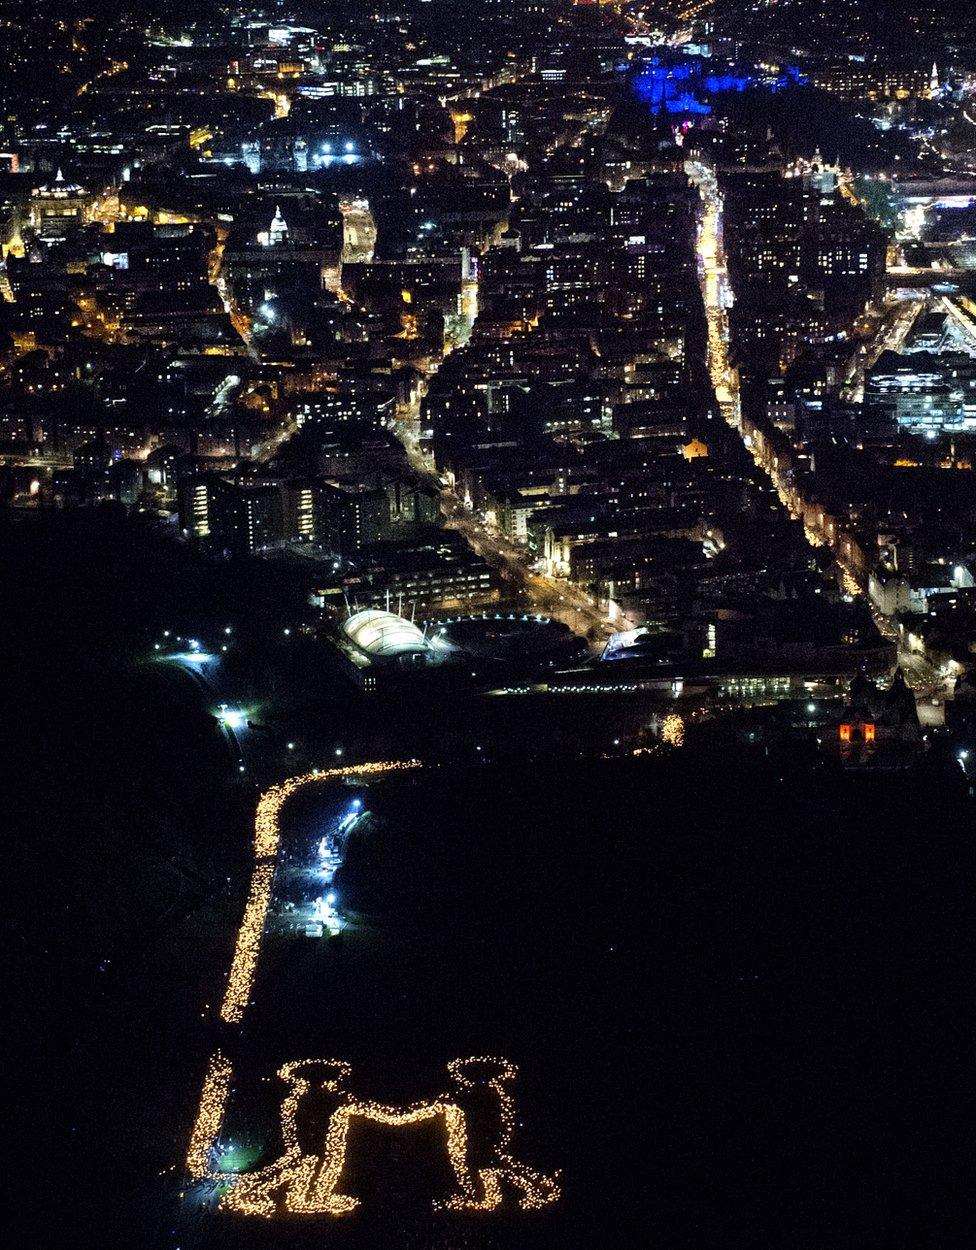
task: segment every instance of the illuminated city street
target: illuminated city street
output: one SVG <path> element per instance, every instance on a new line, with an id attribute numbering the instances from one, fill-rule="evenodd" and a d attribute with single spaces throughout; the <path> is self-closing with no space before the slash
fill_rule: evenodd
<path id="1" fill-rule="evenodd" d="M 531 568 L 525 553 L 466 510 L 453 493 L 446 489 L 441 494 L 442 503 L 449 525 L 459 531 L 474 550 L 498 566 L 517 594 L 524 597 L 524 607 L 531 612 L 543 612 L 566 623 L 574 630 L 600 643 L 621 625 L 610 619 L 583 591 L 568 580 L 549 577 Z"/>
<path id="2" fill-rule="evenodd" d="M 372 259 L 376 243 L 376 225 L 367 200 L 361 198 L 343 200 L 340 204 L 343 220 L 343 236 L 342 263 L 367 263 Z"/>
<path id="3" fill-rule="evenodd" d="M 699 225 L 699 261 L 708 332 L 708 371 L 722 415 L 733 427 L 740 428 L 741 419 L 738 372 L 729 360 L 727 311 L 732 299 L 724 256 L 722 225 L 722 201 L 714 174 L 697 162 L 688 165 L 689 175 L 700 189 L 703 207 Z M 756 435 L 747 432 L 743 438 L 758 467 L 768 475 L 781 501 L 793 516 L 803 517 L 806 536 L 816 546 L 829 545 L 843 573 L 846 587 L 853 594 L 864 593 L 860 580 L 849 568 L 840 528 L 832 524 L 826 527 L 811 523 L 811 510 L 788 477 L 785 464 L 780 466 Z M 859 350 L 856 377 L 850 381 L 848 394 L 853 400 L 862 397 L 864 371 L 872 366 L 884 351 L 897 351 L 927 302 L 922 297 L 896 303 L 870 346 Z M 898 656 L 927 724 L 943 724 L 943 704 L 955 681 L 937 666 L 899 645 Z M 893 623 L 874 610 L 882 632 L 898 639 Z M 973 334 L 973 328 L 958 310 L 955 315 Z M 946 300 L 947 311 L 952 309 L 952 302 Z"/>
<path id="4" fill-rule="evenodd" d="M 703 202 L 698 228 L 698 253 L 708 337 L 708 370 L 715 396 L 724 419 L 737 428 L 740 420 L 739 375 L 729 359 L 728 311 L 732 300 L 724 254 L 722 220 L 722 201 L 715 173 L 698 160 L 686 164 L 686 171 L 699 190 Z"/>
<path id="5" fill-rule="evenodd" d="M 899 351 L 911 329 L 929 302 L 925 296 L 907 295 L 903 298 L 892 301 L 886 308 L 869 343 L 859 344 L 842 392 L 843 397 L 853 402 L 863 402 L 866 373 L 876 365 L 883 351 Z"/>

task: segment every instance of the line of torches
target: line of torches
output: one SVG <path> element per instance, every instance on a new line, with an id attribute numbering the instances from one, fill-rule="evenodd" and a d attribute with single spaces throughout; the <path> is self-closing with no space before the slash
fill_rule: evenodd
<path id="1" fill-rule="evenodd" d="M 459 1187 L 459 1193 L 435 1206 L 447 1210 L 492 1210 L 503 1201 L 502 1180 L 507 1180 L 521 1194 L 519 1204 L 524 1209 L 538 1209 L 556 1201 L 561 1191 L 556 1180 L 527 1168 L 513 1157 L 510 1149 L 515 1120 L 513 1101 L 505 1085 L 516 1076 L 516 1067 L 504 1059 L 482 1057 L 454 1061 L 447 1067 L 457 1087 L 471 1087 L 474 1083 L 464 1070 L 471 1064 L 489 1064 L 497 1073 L 487 1084 L 497 1099 L 501 1129 L 490 1166 L 472 1174 L 468 1166 L 468 1134 L 464 1110 L 447 1095 L 399 1108 L 345 1097 L 330 1118 L 322 1156 L 304 1154 L 298 1142 L 296 1120 L 298 1104 L 312 1089 L 307 1070 L 318 1068 L 333 1079 L 321 1082 L 324 1088 L 337 1089 L 350 1070 L 345 1062 L 333 1060 L 305 1060 L 288 1062 L 277 1073 L 291 1087 L 281 1106 L 281 1125 L 284 1153 L 279 1160 L 252 1174 L 223 1173 L 213 1162 L 231 1090 L 232 1064 L 218 1049 L 210 1058 L 187 1154 L 187 1172 L 191 1181 L 222 1180 L 230 1185 L 220 1205 L 242 1213 L 270 1217 L 277 1212 L 276 1194 L 284 1185 L 287 1211 L 339 1215 L 354 1210 L 359 1200 L 336 1192 L 343 1167 L 350 1122 L 356 1117 L 396 1128 L 438 1118 L 443 1122 L 447 1153 Z M 281 834 L 279 816 L 284 803 L 306 784 L 351 777 L 369 777 L 421 767 L 421 760 L 377 761 L 313 771 L 276 784 L 262 795 L 256 812 L 252 877 L 220 1013 L 225 1024 L 240 1025 L 252 991 L 269 905 Z"/>

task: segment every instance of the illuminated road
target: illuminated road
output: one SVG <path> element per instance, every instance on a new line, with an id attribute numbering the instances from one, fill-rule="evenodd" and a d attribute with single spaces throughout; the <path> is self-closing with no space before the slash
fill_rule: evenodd
<path id="1" fill-rule="evenodd" d="M 438 493 L 441 509 L 448 527 L 460 533 L 474 552 L 499 571 L 503 580 L 510 585 L 514 594 L 526 598 L 521 610 L 547 615 L 564 623 L 577 634 L 589 638 L 595 646 L 618 629 L 631 627 L 632 622 L 620 613 L 614 620 L 576 583 L 547 576 L 531 568 L 529 553 L 507 539 L 480 517 L 467 509 L 446 483 L 439 478 L 434 465 L 424 454 L 419 444 L 420 398 L 419 394 L 412 404 L 400 406 L 394 429 L 415 472 Z M 461 294 L 469 330 L 477 314 L 478 283 L 468 282 Z"/>
<path id="2" fill-rule="evenodd" d="M 688 161 L 685 170 L 699 189 L 702 205 L 698 239 L 699 272 L 707 321 L 707 364 L 716 399 L 723 417 L 739 432 L 755 463 L 769 478 L 782 504 L 794 519 L 803 520 L 806 538 L 813 546 L 830 545 L 845 576 L 846 587 L 850 593 L 859 593 L 861 589 L 853 574 L 844 562 L 835 523 L 828 518 L 822 526 L 814 523 L 792 480 L 789 462 L 770 448 L 761 431 L 757 429 L 743 430 L 739 373 L 731 363 L 728 346 L 729 332 L 727 311 L 733 299 L 727 272 L 722 232 L 722 200 L 714 171 L 697 161 Z"/>
<path id="3" fill-rule="evenodd" d="M 22 455 L 6 453 L 0 456 L 0 464 L 11 467 L 44 469 L 71 468 L 74 462 L 71 456 L 60 454 L 32 454 Z"/>
<path id="4" fill-rule="evenodd" d="M 824 518 L 824 524 L 816 526 L 789 475 L 789 467 L 767 447 L 760 433 L 742 432 L 739 378 L 729 359 L 727 310 L 733 298 L 728 282 L 722 236 L 722 202 L 714 173 L 697 162 L 688 162 L 686 170 L 699 189 L 703 203 L 698 242 L 699 268 L 708 328 L 708 370 L 723 417 L 739 431 L 757 466 L 768 476 L 784 506 L 794 518 L 803 520 L 806 537 L 813 546 L 829 545 L 842 572 L 845 591 L 854 595 L 864 591 L 843 553 L 844 533 L 832 518 Z M 926 301 L 924 296 L 917 300 L 906 300 L 895 310 L 863 357 L 872 364 L 885 349 L 898 350 Z M 944 700 L 946 677 L 922 657 L 899 651 L 898 657 L 919 703 L 931 708 L 933 699 Z M 899 636 L 893 622 L 881 616 L 872 605 L 872 614 L 882 635 L 896 641 Z M 976 322 L 968 328 L 976 346 Z M 863 394 L 863 362 L 859 379 Z M 964 319 L 964 314 L 956 309 L 957 318 Z M 951 311 L 952 300 L 944 302 Z"/>
<path id="5" fill-rule="evenodd" d="M 738 430 L 741 416 L 738 372 L 731 364 L 728 348 L 728 310 L 732 301 L 725 259 L 722 235 L 722 201 L 714 172 L 696 161 L 686 163 L 686 172 L 699 189 L 703 207 L 699 225 L 698 242 L 699 272 L 705 307 L 707 327 L 707 356 L 710 379 L 722 416 Z"/>
<path id="6" fill-rule="evenodd" d="M 970 350 L 976 352 L 976 319 L 966 311 L 960 302 L 954 299 L 944 298 L 941 302 L 942 306 Z"/>
<path id="7" fill-rule="evenodd" d="M 587 593 L 574 582 L 545 576 L 529 567 L 527 555 L 522 549 L 489 527 L 477 516 L 466 510 L 453 492 L 441 487 L 441 505 L 449 527 L 462 534 L 473 551 L 499 570 L 503 578 L 520 594 L 526 597 L 530 611 L 545 614 L 568 625 L 575 633 L 592 638 L 594 642 L 607 638 L 617 629 L 626 628 L 629 623 L 625 618 L 615 624 Z"/>
<path id="8" fill-rule="evenodd" d="M 223 271 L 223 256 L 229 231 L 223 224 L 215 221 L 217 241 L 208 258 L 208 280 L 216 289 L 226 312 L 234 328 L 241 338 L 247 348 L 249 356 L 255 361 L 259 361 L 260 357 L 253 343 L 252 320 L 242 310 L 235 299 Z"/>
<path id="9" fill-rule="evenodd" d="M 209 710 L 215 715 L 237 771 L 242 773 L 252 771 L 256 762 L 254 734 L 249 731 L 247 712 L 222 688 L 221 655 L 193 648 L 187 650 L 169 652 L 159 657 L 159 662 L 178 669 L 190 677 L 206 696 Z"/>
<path id="10" fill-rule="evenodd" d="M 376 223 L 367 200 L 360 198 L 346 198 L 341 200 L 339 205 L 343 220 L 343 232 L 342 263 L 368 263 L 372 261 L 376 244 L 377 230 Z"/>
<path id="11" fill-rule="evenodd" d="M 299 427 L 296 419 L 291 419 L 282 423 L 279 428 L 264 441 L 251 459 L 261 463 L 266 463 L 273 459 L 283 445 L 297 433 Z"/>
<path id="12" fill-rule="evenodd" d="M 892 303 L 884 315 L 871 342 L 860 346 L 855 355 L 841 391 L 841 398 L 847 402 L 860 403 L 863 399 L 866 373 L 874 366 L 884 351 L 899 351 L 920 314 L 925 310 L 928 300 L 925 294 Z"/>
<path id="13" fill-rule="evenodd" d="M 417 439 L 417 418 L 416 414 L 399 422 L 396 430 L 413 468 L 438 494 L 442 513 L 446 519 L 446 526 L 462 535 L 471 549 L 499 572 L 514 594 L 525 597 L 527 602 L 519 606 L 522 610 L 547 615 L 564 623 L 577 634 L 591 638 L 594 644 L 608 637 L 616 630 L 629 627 L 630 622 L 622 615 L 614 622 L 583 589 L 571 581 L 549 577 L 530 568 L 528 552 L 509 540 L 464 506 L 455 493 L 437 475 L 429 461 L 424 458 Z"/>
<path id="14" fill-rule="evenodd" d="M 850 569 L 845 564 L 833 521 L 825 529 L 813 524 L 791 479 L 790 466 L 770 449 L 760 431 L 743 431 L 739 374 L 730 361 L 728 314 L 733 297 L 728 279 L 722 231 L 722 199 L 714 171 L 697 161 L 688 161 L 686 171 L 699 190 L 702 202 L 698 239 L 699 272 L 707 321 L 707 360 L 709 374 L 721 414 L 740 434 L 755 463 L 769 478 L 782 504 L 794 519 L 803 520 L 806 538 L 814 546 L 831 545 L 838 563 L 844 572 L 846 587 L 850 593 L 859 593 L 861 588 Z"/>

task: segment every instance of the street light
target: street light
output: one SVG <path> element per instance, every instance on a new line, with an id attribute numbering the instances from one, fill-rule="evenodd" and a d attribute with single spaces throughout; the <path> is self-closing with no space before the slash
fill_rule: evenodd
<path id="1" fill-rule="evenodd" d="M 219 708 L 219 718 L 227 729 L 236 730 L 242 727 L 244 722 L 244 718 L 243 713 L 239 710 L 229 708 L 227 704 L 221 704 Z"/>

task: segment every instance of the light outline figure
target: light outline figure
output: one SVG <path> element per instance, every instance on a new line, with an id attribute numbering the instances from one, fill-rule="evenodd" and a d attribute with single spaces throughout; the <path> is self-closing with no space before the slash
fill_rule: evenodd
<path id="1" fill-rule="evenodd" d="M 512 1137 L 515 1125 L 514 1101 L 506 1087 L 516 1078 L 517 1068 L 507 1060 L 488 1056 L 452 1060 L 447 1066 L 452 1090 L 431 1100 L 400 1106 L 356 1099 L 345 1087 L 352 1067 L 340 1059 L 300 1060 L 284 1064 L 277 1075 L 291 1085 L 280 1110 L 284 1151 L 278 1159 L 253 1173 L 239 1175 L 220 1201 L 223 1209 L 272 1219 L 282 1206 L 288 1213 L 346 1215 L 360 1207 L 359 1199 L 337 1191 L 345 1166 L 349 1133 L 356 1119 L 397 1128 L 439 1119 L 443 1122 L 446 1153 L 459 1192 L 447 1199 L 433 1203 L 435 1211 L 493 1211 L 503 1202 L 506 1186 L 519 1192 L 518 1207 L 535 1210 L 553 1204 L 561 1194 L 557 1178 L 533 1171 L 512 1155 Z M 498 1132 L 491 1149 L 489 1167 L 472 1168 L 469 1161 L 469 1132 L 464 1096 L 480 1087 L 490 1090 L 498 1105 Z M 299 1142 L 298 1108 L 313 1090 L 327 1090 L 340 1100 L 330 1115 L 320 1154 L 304 1152 Z M 477 1075 L 480 1068 L 488 1069 L 487 1079 Z"/>
<path id="2" fill-rule="evenodd" d="M 437 1119 L 443 1123 L 446 1152 L 458 1190 L 453 1196 L 433 1204 L 435 1211 L 494 1211 L 512 1191 L 521 1210 L 536 1210 L 553 1204 L 560 1196 L 558 1173 L 549 1177 L 518 1161 L 511 1150 L 515 1123 L 514 1102 L 509 1088 L 518 1069 L 506 1059 L 483 1055 L 447 1063 L 449 1090 L 431 1100 L 398 1106 L 355 1099 L 345 1086 L 353 1071 L 346 1061 L 335 1059 L 290 1060 L 277 1073 L 290 1086 L 279 1110 L 284 1151 L 278 1159 L 252 1172 L 224 1172 L 217 1162 L 217 1147 L 232 1089 L 233 1069 L 230 1060 L 218 1049 L 209 1060 L 188 1150 L 186 1168 L 190 1182 L 218 1182 L 225 1187 L 218 1209 L 269 1218 L 280 1212 L 341 1216 L 359 1208 L 359 1199 L 338 1192 L 350 1130 L 356 1119 L 397 1128 Z M 345 765 L 292 777 L 262 794 L 256 811 L 252 876 L 220 1012 L 224 1025 L 240 1027 L 249 1004 L 269 907 L 280 837 L 279 814 L 286 801 L 306 784 L 420 768 L 418 759 Z M 469 1159 L 470 1138 L 464 1100 L 479 1088 L 489 1090 L 497 1107 L 498 1130 L 490 1145 L 488 1165 L 472 1168 Z M 303 1151 L 299 1141 L 298 1106 L 314 1090 L 326 1090 L 340 1099 L 328 1120 L 320 1155 Z"/>

